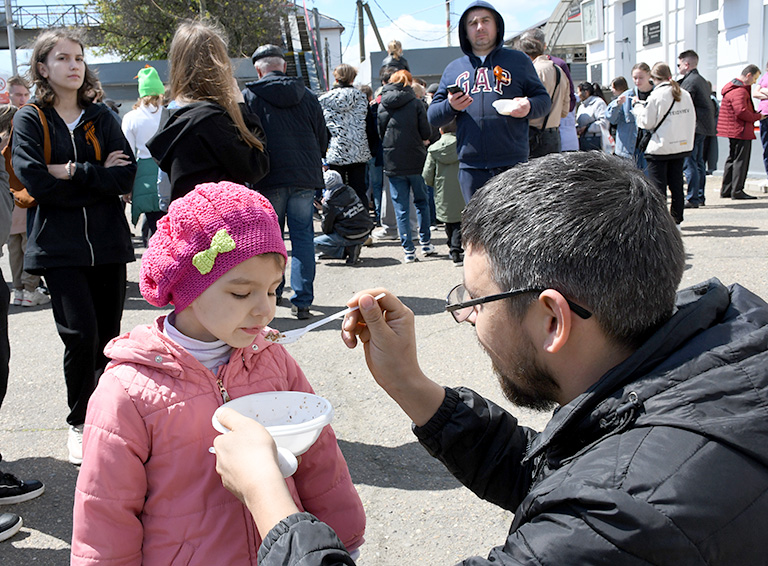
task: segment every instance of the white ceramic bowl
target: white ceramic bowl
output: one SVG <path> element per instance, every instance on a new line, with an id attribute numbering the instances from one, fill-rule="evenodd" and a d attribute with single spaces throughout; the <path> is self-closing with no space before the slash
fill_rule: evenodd
<path id="1" fill-rule="evenodd" d="M 232 400 L 223 405 L 259 422 L 270 432 L 279 448 L 284 448 L 297 456 L 307 451 L 315 442 L 323 429 L 333 419 L 333 409 L 329 401 L 319 396 L 307 393 L 288 391 L 277 391 L 249 395 Z M 223 433 L 228 431 L 217 419 L 218 408 L 212 418 L 213 427 L 218 431 Z"/>

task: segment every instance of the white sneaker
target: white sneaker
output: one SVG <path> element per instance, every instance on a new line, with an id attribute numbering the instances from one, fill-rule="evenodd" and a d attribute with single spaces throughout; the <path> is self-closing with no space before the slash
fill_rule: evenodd
<path id="1" fill-rule="evenodd" d="M 393 240 L 391 241 L 399 240 L 399 236 L 395 230 L 395 232 L 389 231 L 384 227 L 380 227 L 373 231 L 371 235 L 374 241 L 379 240 Z"/>
<path id="2" fill-rule="evenodd" d="M 29 307 L 46 304 L 50 302 L 51 298 L 37 289 L 31 292 L 24 290 L 21 305 L 25 307 Z"/>
<path id="3" fill-rule="evenodd" d="M 24 293 L 22 289 L 14 289 L 13 294 L 13 296 L 11 304 L 14 306 L 21 306 L 23 299 L 23 295 Z"/>
<path id="4" fill-rule="evenodd" d="M 422 244 L 421 247 L 422 253 L 426 256 L 430 256 L 435 255 L 438 253 L 436 247 L 430 243 L 425 243 L 427 244 Z"/>
<path id="5" fill-rule="evenodd" d="M 415 254 L 415 251 L 406 251 L 404 255 L 404 263 L 408 264 L 409 263 L 413 263 L 417 261 Z"/>
<path id="6" fill-rule="evenodd" d="M 69 454 L 68 458 L 70 463 L 77 465 L 82 464 L 82 451 L 83 433 L 84 425 L 70 426 L 69 428 L 67 446 Z"/>

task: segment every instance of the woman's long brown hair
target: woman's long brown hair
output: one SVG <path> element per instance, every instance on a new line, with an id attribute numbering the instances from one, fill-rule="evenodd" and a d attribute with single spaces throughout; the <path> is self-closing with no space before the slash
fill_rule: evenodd
<path id="1" fill-rule="evenodd" d="M 239 136 L 247 145 L 263 150 L 263 144 L 246 126 L 240 110 L 232 92 L 233 71 L 228 53 L 225 33 L 222 29 L 209 22 L 200 20 L 189 20 L 180 24 L 174 35 L 169 52 L 170 76 L 170 98 L 191 102 L 206 101 L 215 103 L 223 107 L 236 126 Z"/>
<path id="2" fill-rule="evenodd" d="M 657 62 L 651 70 L 651 76 L 657 84 L 668 81 L 672 89 L 674 101 L 679 102 L 681 99 L 681 88 L 676 81 L 672 80 L 671 70 L 667 64 L 662 62 Z"/>
<path id="3" fill-rule="evenodd" d="M 53 106 L 56 99 L 56 94 L 46 78 L 41 75 L 37 63 L 46 64 L 48 56 L 58 42 L 63 39 L 77 43 L 84 52 L 85 48 L 80 31 L 72 29 L 61 28 L 44 31 L 37 36 L 30 59 L 30 64 L 28 72 L 29 80 L 35 85 L 35 96 L 42 106 Z M 91 103 L 93 97 L 88 95 L 96 90 L 99 82 L 94 73 L 85 65 L 85 70 L 83 83 L 76 94 L 79 106 L 83 108 Z"/>

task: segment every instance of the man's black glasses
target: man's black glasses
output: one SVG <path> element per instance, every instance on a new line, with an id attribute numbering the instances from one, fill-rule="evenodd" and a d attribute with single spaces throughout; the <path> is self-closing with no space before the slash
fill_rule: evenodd
<path id="1" fill-rule="evenodd" d="M 469 294 L 463 284 L 459 284 L 450 291 L 446 299 L 446 311 L 451 313 L 456 322 L 460 323 L 468 319 L 475 310 L 475 306 L 499 300 L 510 298 L 517 295 L 535 292 L 542 292 L 546 289 L 540 288 L 531 288 L 515 289 L 505 292 L 486 296 L 474 299 L 469 298 Z M 586 319 L 592 316 L 591 312 L 566 298 L 567 303 L 572 311 L 581 318 Z"/>

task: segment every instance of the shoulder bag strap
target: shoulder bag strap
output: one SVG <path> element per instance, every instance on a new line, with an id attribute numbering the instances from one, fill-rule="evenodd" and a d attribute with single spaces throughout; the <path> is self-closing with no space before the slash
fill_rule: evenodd
<path id="1" fill-rule="evenodd" d="M 559 66 L 553 63 L 553 67 L 555 68 L 556 72 L 556 82 L 555 87 L 553 91 L 553 95 L 550 97 L 553 102 L 556 95 L 558 87 L 560 83 L 561 75 L 563 72 L 559 67 Z M 542 124 L 541 128 L 533 128 L 542 131 L 546 129 L 547 123 L 552 111 L 552 104 L 550 110 L 546 116 Z"/>
<path id="2" fill-rule="evenodd" d="M 675 101 L 673 97 L 673 101 L 672 104 L 668 110 L 662 118 L 660 122 L 656 125 L 654 129 L 650 131 L 652 135 L 658 130 L 664 121 L 671 111 L 676 101 Z"/>
<path id="3" fill-rule="evenodd" d="M 28 103 L 27 105 L 34 107 L 37 112 L 43 129 L 44 137 L 43 141 L 44 157 L 46 164 L 50 164 L 52 155 L 52 150 L 51 145 L 50 134 L 47 120 L 43 112 L 36 104 Z"/>

